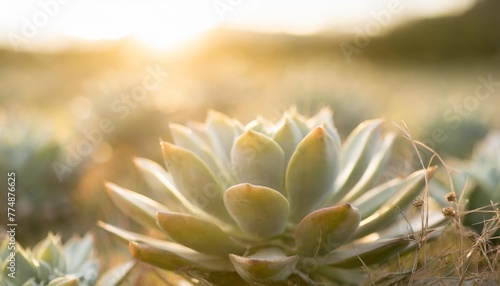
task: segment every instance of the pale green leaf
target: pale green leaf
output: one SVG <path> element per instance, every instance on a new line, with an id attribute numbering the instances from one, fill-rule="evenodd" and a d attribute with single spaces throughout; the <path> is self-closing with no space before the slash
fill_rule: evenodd
<path id="1" fill-rule="evenodd" d="M 249 184 L 240 184 L 229 188 L 225 193 L 224 198 L 224 202 L 227 209 L 232 217 L 237 223 L 240 228 L 247 233 L 255 237 L 262 238 L 266 238 L 281 234 L 285 229 L 285 227 L 289 213 L 289 205 L 285 197 L 277 191 L 263 186 L 257 186 Z"/>
<path id="2" fill-rule="evenodd" d="M 363 122 L 353 130 L 342 147 L 340 163 L 340 169 L 334 188 L 334 194 L 330 201 L 335 202 L 340 201 L 356 184 L 363 175 L 368 165 L 371 160 L 373 151 L 378 144 L 382 120 L 377 119 L 375 120 L 368 120 Z"/>
<path id="3" fill-rule="evenodd" d="M 229 167 L 230 159 L 230 151 L 232 147 L 235 137 L 241 133 L 241 129 L 238 123 L 226 115 L 222 113 L 210 110 L 206 119 L 205 125 L 205 129 L 208 135 L 214 149 L 218 156 L 224 164 L 225 166 Z"/>
<path id="4" fill-rule="evenodd" d="M 363 264 L 368 265 L 376 263 L 380 263 L 397 253 L 405 249 L 411 242 L 409 238 L 404 237 L 398 238 L 378 240 L 374 242 L 353 245 L 349 245 L 348 249 L 339 249 L 330 254 L 326 255 L 318 260 L 320 265 L 328 265 L 345 268 L 351 268 L 363 266 Z"/>
<path id="5" fill-rule="evenodd" d="M 177 255 L 170 251 L 169 251 L 155 247 L 143 242 L 129 242 L 129 250 L 133 257 L 139 260 L 163 269 L 170 270 L 174 271 L 184 267 L 191 267 L 196 266 L 192 262 Z"/>
<path id="6" fill-rule="evenodd" d="M 173 208 L 177 206 L 182 210 L 197 214 L 204 217 L 208 215 L 200 210 L 189 201 L 179 190 L 176 186 L 170 174 L 161 166 L 155 162 L 148 159 L 136 157 L 133 161 L 140 171 L 144 174 L 151 180 L 156 180 L 165 187 L 170 194 L 163 198 L 164 202 Z M 157 185 L 156 182 L 152 184 Z"/>
<path id="7" fill-rule="evenodd" d="M 364 193 L 372 184 L 378 176 L 384 169 L 385 171 L 385 166 L 389 159 L 391 155 L 392 148 L 395 138 L 395 134 L 391 133 L 384 137 L 382 144 L 377 148 L 376 152 L 371 159 L 367 166 L 367 167 L 362 176 L 356 184 L 348 193 L 345 198 L 342 199 L 343 202 L 351 202 L 356 199 Z"/>
<path id="8" fill-rule="evenodd" d="M 60 236 L 57 236 L 50 232 L 47 237 L 36 245 L 34 248 L 35 258 L 38 260 L 42 260 L 48 263 L 54 271 L 56 269 L 64 274 L 66 271 L 66 262 Z"/>
<path id="9" fill-rule="evenodd" d="M 366 192 L 361 196 L 351 203 L 359 209 L 360 209 L 361 213 L 361 219 L 364 219 L 372 214 L 379 209 L 384 204 L 396 194 L 400 190 L 401 186 L 404 182 L 399 178 L 395 178 L 380 185 Z"/>
<path id="10" fill-rule="evenodd" d="M 292 274 L 295 269 L 295 267 L 299 260 L 299 256 L 291 256 L 287 257 L 283 252 L 275 248 L 269 248 L 265 249 L 262 249 L 258 252 L 252 255 L 245 257 L 230 254 L 229 257 L 235 269 L 242 278 L 249 282 L 263 283 L 267 285 L 270 283 L 282 281 L 288 278 Z"/>
<path id="11" fill-rule="evenodd" d="M 323 127 L 317 127 L 306 136 L 300 143 L 293 154 L 288 165 L 285 182 L 287 191 L 287 198 L 290 204 L 291 213 L 290 216 L 292 221 L 297 222 L 317 207 L 328 194 L 335 180 L 339 165 L 338 150 L 336 144 L 332 138 Z"/>
<path id="12" fill-rule="evenodd" d="M 191 129 L 181 125 L 175 124 L 170 124 L 170 129 L 176 145 L 192 151 L 205 162 L 212 172 L 217 173 L 222 167 L 221 163 L 215 158 L 208 145 Z"/>
<path id="13" fill-rule="evenodd" d="M 193 204 L 200 209 L 219 220 L 226 223 L 231 223 L 232 221 L 224 206 L 223 199 L 223 190 L 217 179 L 204 162 L 195 154 L 188 150 L 163 141 L 162 146 L 166 166 L 171 175 L 176 187 L 181 191 L 184 197 Z"/>
<path id="14" fill-rule="evenodd" d="M 266 186 L 279 191 L 281 190 L 285 171 L 284 154 L 280 146 L 274 141 L 266 135 L 250 130 L 248 130 L 236 139 L 231 152 L 231 164 L 232 170 L 237 179 L 238 183 L 247 183 Z"/>
<path id="15" fill-rule="evenodd" d="M 293 153 L 303 137 L 300 129 L 297 125 L 293 120 L 289 114 L 285 114 L 279 127 L 273 136 L 273 138 L 280 146 L 284 152 L 285 160 L 285 166 L 287 166 L 290 159 Z"/>
<path id="16" fill-rule="evenodd" d="M 341 140 L 337 130 L 334 124 L 333 117 L 333 113 L 331 109 L 327 107 L 324 107 L 316 114 L 307 121 L 308 126 L 311 130 L 318 126 L 323 126 L 334 140 L 339 149 L 341 145 Z"/>
<path id="17" fill-rule="evenodd" d="M 200 267 L 215 271 L 232 271 L 233 269 L 231 264 L 228 259 L 197 252 L 191 249 L 176 243 L 157 239 L 122 229 L 102 222 L 98 222 L 99 226 L 107 231 L 116 235 L 127 242 L 141 242 L 164 251 L 167 251 L 179 256 L 199 266 Z"/>
<path id="18" fill-rule="evenodd" d="M 106 183 L 106 186 L 109 196 L 113 202 L 122 212 L 141 225 L 147 227 L 156 228 L 156 211 L 169 211 L 166 207 L 149 198 L 121 187 L 112 183 Z"/>
<path id="19" fill-rule="evenodd" d="M 437 166 L 415 172 L 404 179 L 404 182 L 394 196 L 379 208 L 379 210 L 360 222 L 360 226 L 352 238 L 355 239 L 362 237 L 371 233 L 380 231 L 398 218 L 402 218 L 401 210 L 407 207 L 424 188 L 425 187 L 426 179 L 430 179 L 436 171 Z"/>
<path id="20" fill-rule="evenodd" d="M 191 215 L 171 212 L 158 212 L 157 217 L 158 225 L 175 241 L 185 246 L 202 253 L 225 257 L 230 253 L 243 253 L 246 249 L 236 243 L 219 227 L 215 224 L 207 220 L 196 217 Z"/>
<path id="21" fill-rule="evenodd" d="M 360 213 L 358 209 L 349 204 L 320 209 L 311 213 L 302 220 L 297 226 L 295 230 L 295 240 L 298 254 L 302 256 L 311 257 L 326 254 L 339 247 L 350 238 L 358 226 L 360 221 Z"/>
<path id="22" fill-rule="evenodd" d="M 64 255 L 66 259 L 67 271 L 69 273 L 73 273 L 79 271 L 81 267 L 85 265 L 85 263 L 91 259 L 93 251 L 93 247 L 94 243 L 92 235 L 88 233 L 81 238 L 75 236 L 68 240 L 64 245 Z"/>

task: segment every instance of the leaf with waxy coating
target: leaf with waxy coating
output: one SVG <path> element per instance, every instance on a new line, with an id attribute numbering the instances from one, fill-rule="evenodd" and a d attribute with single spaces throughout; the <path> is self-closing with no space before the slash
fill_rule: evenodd
<path id="1" fill-rule="evenodd" d="M 158 212 L 157 218 L 158 225 L 175 241 L 185 246 L 202 253 L 225 257 L 230 253 L 244 253 L 245 248 L 236 243 L 219 227 L 210 221 L 186 214 L 170 212 Z"/>
<path id="2" fill-rule="evenodd" d="M 7 274 L 12 273 L 9 269 L 10 260 L 6 259 L 0 266 L 2 267 L 0 277 L 4 279 L 4 281 L 8 283 L 11 282 L 10 286 L 11 285 L 22 285 L 26 282 L 30 280 L 31 278 L 36 277 L 37 269 L 32 260 L 26 251 L 26 250 L 16 243 L 15 262 L 15 279 Z"/>
<path id="3" fill-rule="evenodd" d="M 242 230 L 251 235 L 258 238 L 266 238 L 278 235 L 284 232 L 289 212 L 289 204 L 285 197 L 277 191 L 267 187 L 248 184 L 240 184 L 231 187 L 224 193 L 224 202 L 227 209 L 231 216 Z"/>
<path id="4" fill-rule="evenodd" d="M 156 228 L 156 211 L 169 211 L 166 207 L 149 198 L 121 187 L 112 183 L 106 183 L 106 187 L 109 195 L 115 205 L 125 214 L 140 224 L 146 227 Z"/>
<path id="5" fill-rule="evenodd" d="M 262 249 L 258 252 L 248 257 L 244 257 L 231 254 L 229 257 L 235 269 L 242 278 L 249 282 L 254 282 L 266 284 L 285 280 L 292 274 L 299 259 L 299 256 L 292 256 L 288 257 L 283 254 L 283 252 L 275 248 L 270 248 L 268 249 Z"/>
<path id="6" fill-rule="evenodd" d="M 207 165 L 211 170 L 211 171 L 215 173 L 221 170 L 221 163 L 216 161 L 217 160 L 211 152 L 209 146 L 195 133 L 191 129 L 181 125 L 175 124 L 170 124 L 170 129 L 176 145 L 190 150 L 202 159 Z"/>
<path id="7" fill-rule="evenodd" d="M 411 242 L 409 238 L 404 237 L 400 238 L 387 239 L 358 245 L 350 247 L 351 249 L 342 250 L 338 249 L 334 253 L 327 255 L 319 261 L 320 264 L 325 265 L 329 265 L 337 267 L 348 268 L 360 267 L 360 266 L 383 262 L 383 259 L 388 257 L 405 249 Z"/>
<path id="8" fill-rule="evenodd" d="M 311 213 L 302 220 L 297 226 L 295 230 L 295 240 L 298 254 L 302 256 L 309 257 L 326 254 L 339 247 L 347 241 L 355 231 L 359 224 L 360 220 L 360 211 L 349 203 L 332 207 L 320 209 Z"/>
<path id="9" fill-rule="evenodd" d="M 356 184 L 347 194 L 342 200 L 344 202 L 351 202 L 356 199 L 364 193 L 370 186 L 384 169 L 385 166 L 390 157 L 395 137 L 395 134 L 392 133 L 385 136 L 379 148 L 378 147 L 376 152 L 370 160 L 362 176 Z"/>
<path id="10" fill-rule="evenodd" d="M 333 113 L 331 109 L 327 107 L 323 108 L 316 114 L 312 117 L 307 120 L 308 125 L 311 129 L 317 126 L 322 125 L 323 125 L 329 134 L 334 140 L 339 148 L 340 148 L 341 144 L 341 140 L 333 121 Z"/>
<path id="11" fill-rule="evenodd" d="M 437 169 L 437 165 L 423 170 L 417 171 L 405 178 L 398 191 L 394 196 L 379 208 L 379 210 L 360 222 L 360 226 L 352 238 L 353 239 L 361 238 L 362 237 L 380 229 L 390 224 L 399 217 L 401 216 L 400 211 L 410 204 L 414 199 L 422 190 L 425 186 L 426 180 L 431 178 Z"/>
<path id="12" fill-rule="evenodd" d="M 335 202 L 341 200 L 362 177 L 368 165 L 372 158 L 372 152 L 375 146 L 378 146 L 377 142 L 380 135 L 382 120 L 378 119 L 365 121 L 353 130 L 342 147 L 340 165 L 340 170 L 334 188 L 335 192 L 330 201 Z"/>
<path id="13" fill-rule="evenodd" d="M 281 126 L 278 129 L 273 136 L 274 141 L 280 145 L 284 152 L 285 160 L 285 166 L 287 166 L 290 159 L 293 153 L 303 137 L 300 129 L 295 122 L 291 119 L 290 115 L 286 114 L 285 115 L 282 120 Z"/>
<path id="14" fill-rule="evenodd" d="M 290 204 L 291 213 L 290 218 L 293 222 L 298 222 L 306 215 L 316 208 L 328 194 L 336 177 L 339 165 L 338 150 L 336 144 L 332 138 L 323 127 L 317 127 L 308 134 L 300 143 L 293 154 L 288 165 L 285 182 L 287 191 L 287 198 Z"/>
<path id="15" fill-rule="evenodd" d="M 172 176 L 176 186 L 181 192 L 187 200 L 191 202 L 199 208 L 223 222 L 231 223 L 231 219 L 224 207 L 223 200 L 223 189 L 213 174 L 207 166 L 199 157 L 189 150 L 182 148 L 166 142 L 162 142 L 162 147 L 166 166 Z"/>
<path id="16" fill-rule="evenodd" d="M 364 219 L 380 209 L 381 206 L 393 197 L 395 193 L 399 191 L 403 182 L 401 178 L 395 178 L 380 185 L 368 191 L 364 194 L 351 203 L 359 209 L 360 209 L 361 213 L 361 219 Z"/>
<path id="17" fill-rule="evenodd" d="M 49 233 L 47 237 L 36 245 L 34 248 L 34 252 L 36 253 L 36 260 L 42 260 L 49 264 L 52 269 L 57 269 L 63 273 L 67 272 L 66 271 L 66 262 L 60 236 L 57 236 L 51 233 Z"/>
<path id="18" fill-rule="evenodd" d="M 282 185 L 284 174 L 284 155 L 283 151 L 279 145 L 266 135 L 250 130 L 248 130 L 236 139 L 231 152 L 231 165 L 233 172 L 239 183 L 250 183 L 256 185 L 260 185 L 267 186 L 278 191 L 282 189 Z"/>
<path id="19" fill-rule="evenodd" d="M 214 149 L 223 163 L 225 165 L 229 167 L 230 157 L 230 151 L 233 144 L 234 138 L 240 134 L 239 124 L 232 119 L 226 115 L 216 111 L 210 110 L 207 117 L 205 124 L 205 128 Z"/>
<path id="20" fill-rule="evenodd" d="M 68 276 L 64 276 L 62 277 L 58 277 L 50 281 L 50 283 L 46 286 L 79 286 L 79 283 L 77 278 L 76 277 Z"/>
<path id="21" fill-rule="evenodd" d="M 141 242 L 164 251 L 167 251 L 179 256 L 203 268 L 214 271 L 233 271 L 233 268 L 230 262 L 225 258 L 201 253 L 176 243 L 157 239 L 119 228 L 102 222 L 98 222 L 99 226 L 107 231 L 116 235 L 123 240 L 130 242 L 132 241 L 137 242 Z"/>
<path id="22" fill-rule="evenodd" d="M 88 233 L 80 239 L 76 237 L 73 237 L 67 241 L 64 245 L 64 254 L 66 258 L 67 272 L 70 273 L 75 273 L 79 271 L 92 257 L 93 247 L 94 243 L 92 235 Z"/>
<path id="23" fill-rule="evenodd" d="M 129 250 L 133 257 L 137 259 L 152 265 L 165 269 L 174 271 L 187 266 L 196 266 L 192 262 L 177 255 L 169 251 L 157 248 L 146 243 L 140 242 L 135 242 L 133 241 L 129 243 Z"/>
<path id="24" fill-rule="evenodd" d="M 188 212 L 197 214 L 204 217 L 208 216 L 206 213 L 199 209 L 195 206 L 188 200 L 186 198 L 176 186 L 170 174 L 161 166 L 155 162 L 148 159 L 136 157 L 134 158 L 134 162 L 137 167 L 141 172 L 147 176 L 146 180 L 155 180 L 158 182 L 151 183 L 155 186 L 159 183 L 165 187 L 168 191 L 170 192 L 163 197 L 165 203 L 169 203 L 172 204 L 172 207 L 177 206 L 180 210 Z"/>

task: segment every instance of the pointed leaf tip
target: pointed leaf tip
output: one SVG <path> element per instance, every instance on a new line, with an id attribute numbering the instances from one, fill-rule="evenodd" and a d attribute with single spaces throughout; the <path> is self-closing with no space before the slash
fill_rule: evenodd
<path id="1" fill-rule="evenodd" d="M 257 186 L 246 183 L 233 186 L 228 189 L 224 195 L 224 202 L 227 209 L 231 216 L 237 223 L 240 228 L 249 234 L 255 237 L 264 238 L 271 237 L 283 233 L 289 213 L 289 204 L 285 197 L 277 191 L 267 187 L 261 186 Z"/>
<path id="2" fill-rule="evenodd" d="M 276 190 L 280 190 L 283 181 L 284 173 L 284 153 L 280 146 L 272 139 L 265 135 L 252 130 L 248 130 L 236 139 L 231 151 L 231 163 L 233 172 L 240 183 L 250 183 L 256 185 L 260 185 L 267 186 Z"/>
<path id="3" fill-rule="evenodd" d="M 293 272 L 299 260 L 299 256 L 292 256 L 288 257 L 281 253 L 267 253 L 268 249 L 264 249 L 254 255 L 248 257 L 244 257 L 231 254 L 228 257 L 239 275 L 248 282 L 254 282 L 267 284 L 269 283 L 282 281 L 288 278 Z"/>
<path id="4" fill-rule="evenodd" d="M 361 215 L 358 209 L 347 202 L 346 204 L 320 209 L 306 216 L 297 226 L 295 232 L 295 239 L 297 250 L 300 256 L 311 257 L 326 254 L 337 248 L 347 241 L 355 231 L 359 224 Z"/>
<path id="5" fill-rule="evenodd" d="M 175 241 L 185 246 L 202 253 L 225 257 L 230 253 L 243 253 L 245 248 L 237 244 L 217 225 L 207 220 L 196 217 L 191 215 L 171 212 L 157 212 L 157 221 L 159 226 Z"/>
<path id="6" fill-rule="evenodd" d="M 222 196 L 223 190 L 218 180 L 203 160 L 190 150 L 168 143 L 162 143 L 165 164 L 177 188 L 188 201 L 202 210 L 221 221 L 229 224 L 233 223 L 229 215 L 224 207 Z"/>
<path id="7" fill-rule="evenodd" d="M 338 171 L 339 161 L 338 149 L 334 140 L 323 127 L 319 126 L 313 130 L 300 142 L 292 156 L 288 165 L 285 182 L 287 193 L 287 197 L 290 203 L 291 213 L 291 220 L 297 222 L 319 205 L 324 198 L 328 195 L 335 180 Z"/>

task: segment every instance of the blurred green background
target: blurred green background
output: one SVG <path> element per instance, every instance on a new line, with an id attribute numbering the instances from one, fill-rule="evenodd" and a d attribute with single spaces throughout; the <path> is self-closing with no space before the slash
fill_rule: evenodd
<path id="1" fill-rule="evenodd" d="M 414 138 L 421 140 L 445 156 L 468 158 L 475 143 L 486 135 L 488 130 L 500 128 L 500 16 L 500 2 L 495 0 L 478 1 L 469 9 L 458 14 L 428 18 L 421 17 L 399 23 L 363 40 L 355 33 L 345 33 L 332 28 L 308 34 L 259 32 L 222 26 L 204 33 L 174 50 L 152 49 L 132 38 L 83 42 L 77 41 L 58 49 L 29 49 L 15 50 L 7 44 L 0 48 L 0 179 L 5 183 L 7 172 L 13 170 L 18 173 L 17 204 L 18 241 L 26 246 L 43 238 L 49 230 L 61 233 L 65 237 L 94 228 L 96 219 L 113 223 L 123 219 L 111 205 L 104 193 L 103 182 L 111 181 L 135 190 L 147 187 L 131 162 L 134 155 L 162 162 L 158 139 L 167 136 L 167 122 L 185 123 L 191 120 L 203 121 L 209 108 L 224 112 L 246 123 L 258 114 L 277 120 L 289 106 L 295 105 L 302 114 L 313 114 L 325 105 L 333 107 L 336 124 L 343 138 L 364 119 L 382 117 L 388 121 L 387 128 L 397 130 L 390 122 L 406 122 Z M 6 224 L 6 211 L 2 207 L 1 226 Z M 368 26 L 360 24 L 361 32 Z M 133 222 L 119 221 L 121 225 Z"/>

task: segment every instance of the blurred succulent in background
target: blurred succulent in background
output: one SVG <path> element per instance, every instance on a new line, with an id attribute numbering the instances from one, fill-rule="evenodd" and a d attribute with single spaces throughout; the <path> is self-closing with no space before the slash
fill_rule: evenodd
<path id="1" fill-rule="evenodd" d="M 191 282 L 206 285 L 272 284 L 277 285 L 314 285 L 318 282 L 358 284 L 365 276 L 359 271 L 358 266 L 382 262 L 391 256 L 414 246 L 415 233 L 408 234 L 408 228 L 394 228 L 395 223 L 403 220 L 402 212 L 425 187 L 426 181 L 435 173 L 435 167 L 417 171 L 404 178 L 398 178 L 373 186 L 388 161 L 395 138 L 394 133 L 382 134 L 382 120 L 371 120 L 361 123 L 342 144 L 333 122 L 332 111 L 324 109 L 308 119 L 291 108 L 276 125 L 260 117 L 246 125 L 217 112 L 210 112 L 204 124 L 192 123 L 191 128 L 171 123 L 169 138 L 161 142 L 167 171 L 149 159 L 136 158 L 135 162 L 153 188 L 161 191 L 147 197 L 110 183 L 106 184 L 109 195 L 117 207 L 149 231 L 149 235 L 138 234 L 101 222 L 100 226 L 129 242 L 130 251 L 134 257 L 144 262 L 194 278 Z M 155 235 L 158 225 L 164 234 Z M 420 220 L 412 226 L 417 233 Z"/>
<path id="2" fill-rule="evenodd" d="M 76 210 L 75 204 L 71 200 L 72 191 L 76 188 L 78 173 L 77 167 L 60 182 L 50 165 L 62 157 L 64 152 L 62 144 L 57 141 L 55 133 L 46 120 L 33 116 L 5 113 L 0 109 L 0 116 L 5 115 L 0 122 L 0 171 L 3 175 L 15 170 L 18 179 L 17 183 L 16 220 L 30 232 L 18 232 L 17 240 L 27 244 L 33 244 L 43 238 L 49 229 L 61 230 L 64 224 L 74 226 L 73 222 L 69 219 Z M 0 225 L 5 225 L 7 216 L 3 214 L 0 219 Z"/>
<path id="3" fill-rule="evenodd" d="M 459 171 L 453 174 L 453 181 L 454 187 L 457 192 L 462 204 L 465 204 L 465 208 L 466 214 L 463 221 L 465 225 L 474 229 L 478 234 L 482 234 L 488 238 L 494 238 L 498 241 L 496 237 L 500 235 L 500 221 L 491 219 L 500 215 L 496 207 L 500 202 L 500 132 L 490 132 L 486 138 L 477 145 L 470 160 L 466 161 L 457 162 L 456 166 Z M 440 179 L 433 182 L 441 191 L 441 195 L 449 191 L 444 179 Z M 488 230 L 484 233 L 483 234 L 483 230 Z M 443 200 L 440 195 L 439 199 Z"/>
<path id="4" fill-rule="evenodd" d="M 26 286 L 45 285 L 54 286 L 79 285 L 83 286 L 94 285 L 98 275 L 98 264 L 93 255 L 93 239 L 91 235 L 87 233 L 83 238 L 74 237 L 69 240 L 63 245 L 59 236 L 50 233 L 47 237 L 36 245 L 32 250 L 23 248 L 20 244 L 15 244 L 15 250 L 13 251 L 10 237 L 6 236 L 3 240 L 0 246 L 0 265 L 2 266 L 0 276 L 0 285 L 4 286 L 16 286 L 21 285 Z M 15 254 L 15 279 L 9 276 L 11 264 L 11 252 Z"/>

